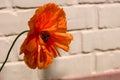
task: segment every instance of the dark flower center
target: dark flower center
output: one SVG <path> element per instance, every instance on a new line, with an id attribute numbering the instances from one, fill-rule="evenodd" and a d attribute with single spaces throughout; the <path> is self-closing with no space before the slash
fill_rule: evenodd
<path id="1" fill-rule="evenodd" d="M 42 40 L 46 43 L 50 37 L 50 35 L 47 31 L 43 31 L 42 33 L 41 31 L 41 36 Z"/>

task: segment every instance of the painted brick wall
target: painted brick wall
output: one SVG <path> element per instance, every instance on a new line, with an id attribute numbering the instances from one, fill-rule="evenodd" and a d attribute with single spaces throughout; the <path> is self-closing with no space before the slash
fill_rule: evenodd
<path id="1" fill-rule="evenodd" d="M 0 80 L 33 80 L 54 79 L 79 75 L 81 76 L 91 74 L 96 74 L 100 72 L 105 72 L 117 70 L 120 68 L 120 16 L 120 0 L 0 0 L 0 67 L 6 57 L 7 53 L 7 52 L 18 33 L 27 29 L 28 29 L 28 27 L 27 22 L 34 12 L 38 5 L 39 6 L 49 2 L 53 2 L 58 4 L 65 10 L 67 17 L 68 32 L 74 35 L 74 39 L 70 45 L 70 50 L 69 52 L 65 52 L 61 50 L 59 51 L 61 52 L 63 57 L 59 57 L 55 59 L 53 63 L 48 69 L 44 70 L 37 70 L 39 69 L 33 70 L 30 69 L 24 64 L 23 59 L 23 55 L 18 55 L 19 51 L 19 48 L 24 39 L 26 35 L 22 35 L 17 42 L 14 47 L 11 53 L 7 63 L 0 74 Z"/>

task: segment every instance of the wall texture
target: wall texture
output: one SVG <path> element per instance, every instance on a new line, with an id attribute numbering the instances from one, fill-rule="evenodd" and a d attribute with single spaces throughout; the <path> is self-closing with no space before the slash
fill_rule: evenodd
<path id="1" fill-rule="evenodd" d="M 15 45 L 11 53 L 7 63 L 0 74 L 0 80 L 32 80 L 53 79 L 79 75 L 83 76 L 84 75 L 92 74 L 96 74 L 100 72 L 112 71 L 116 70 L 120 68 L 120 61 L 119 63 L 120 57 L 120 0 L 0 0 L 0 65 L 2 64 L 6 57 L 8 49 L 10 48 L 10 46 L 17 35 L 19 33 L 24 30 L 28 29 L 28 27 L 27 22 L 34 13 L 35 9 L 39 6 L 49 2 L 53 2 L 58 4 L 65 10 L 67 19 L 68 31 L 69 33 L 73 34 L 74 38 L 74 39 L 70 45 L 70 50 L 69 52 L 65 52 L 61 50 L 59 51 L 62 53 L 63 57 L 59 57 L 55 59 L 53 63 L 48 69 L 44 70 L 37 70 L 39 69 L 33 70 L 30 69 L 24 64 L 23 59 L 23 55 L 19 55 L 19 48 L 24 39 L 26 35 L 21 36 Z"/>

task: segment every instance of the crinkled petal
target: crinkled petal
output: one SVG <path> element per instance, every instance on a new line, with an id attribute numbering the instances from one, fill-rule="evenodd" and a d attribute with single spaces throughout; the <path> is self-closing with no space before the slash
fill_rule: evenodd
<path id="1" fill-rule="evenodd" d="M 54 32 L 56 33 L 52 34 L 53 38 L 52 36 L 51 40 L 55 46 L 59 47 L 66 51 L 70 50 L 69 49 L 69 45 L 71 41 L 73 38 L 71 34 L 63 33 Z"/>
<path id="2" fill-rule="evenodd" d="M 35 37 L 33 38 L 29 37 L 31 36 L 29 34 L 23 43 L 20 49 L 20 54 L 25 53 L 25 54 L 29 54 L 35 52 L 35 51 L 37 47 L 37 42 Z"/>
<path id="3" fill-rule="evenodd" d="M 36 31 L 36 30 L 39 31 L 44 31 L 49 29 L 50 32 L 51 27 L 56 27 L 53 29 L 55 29 L 60 32 L 66 32 L 66 20 L 65 13 L 62 8 L 59 8 L 58 5 L 57 5 L 53 3 L 49 3 L 45 5 L 38 8 L 35 13 L 33 17 L 32 17 L 28 23 L 30 27 L 30 29 Z M 56 29 L 57 28 L 59 29 Z"/>
<path id="4" fill-rule="evenodd" d="M 53 60 L 53 56 L 51 55 L 50 54 L 48 50 L 47 50 L 45 46 L 42 46 L 38 48 L 38 68 L 40 69 L 44 69 L 49 67 Z"/>
<path id="5" fill-rule="evenodd" d="M 68 45 L 60 44 L 62 43 L 55 41 L 57 42 L 53 42 L 54 45 L 58 47 L 64 49 L 62 50 L 68 51 L 69 50 L 69 46 Z"/>
<path id="6" fill-rule="evenodd" d="M 24 56 L 24 60 L 28 67 L 33 68 L 31 69 L 35 69 L 37 66 L 37 54 L 35 53 L 28 53 L 30 54 L 25 54 Z"/>
<path id="7" fill-rule="evenodd" d="M 22 45 L 20 49 L 20 54 L 24 53 L 24 60 L 28 67 L 33 68 L 31 69 L 35 69 L 37 66 L 37 45 L 36 38 L 32 37 L 32 39 L 29 34 L 28 34 L 27 38 L 25 40 Z"/>
<path id="8" fill-rule="evenodd" d="M 51 53 L 54 57 L 61 56 L 59 52 L 56 48 L 55 46 L 48 44 L 50 46 L 46 46 L 46 48 L 47 48 L 50 53 L 51 51 Z"/>
<path id="9" fill-rule="evenodd" d="M 35 13 L 32 18 L 28 21 L 28 23 L 30 30 L 33 30 L 35 26 L 36 20 L 37 17 L 42 13 L 43 9 L 43 7 L 41 6 L 39 7 L 38 8 L 35 12 Z"/>
<path id="10" fill-rule="evenodd" d="M 53 39 L 59 41 L 57 42 L 61 42 L 61 43 L 66 45 L 70 44 L 71 40 L 73 40 L 73 36 L 72 35 L 67 33 L 62 33 L 56 32 L 52 35 L 53 37 Z"/>

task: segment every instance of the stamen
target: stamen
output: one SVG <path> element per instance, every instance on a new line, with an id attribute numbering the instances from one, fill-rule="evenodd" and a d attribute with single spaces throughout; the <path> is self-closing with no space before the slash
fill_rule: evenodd
<path id="1" fill-rule="evenodd" d="M 45 43 L 47 42 L 50 37 L 50 34 L 46 31 L 42 32 L 41 33 L 41 37 Z"/>

